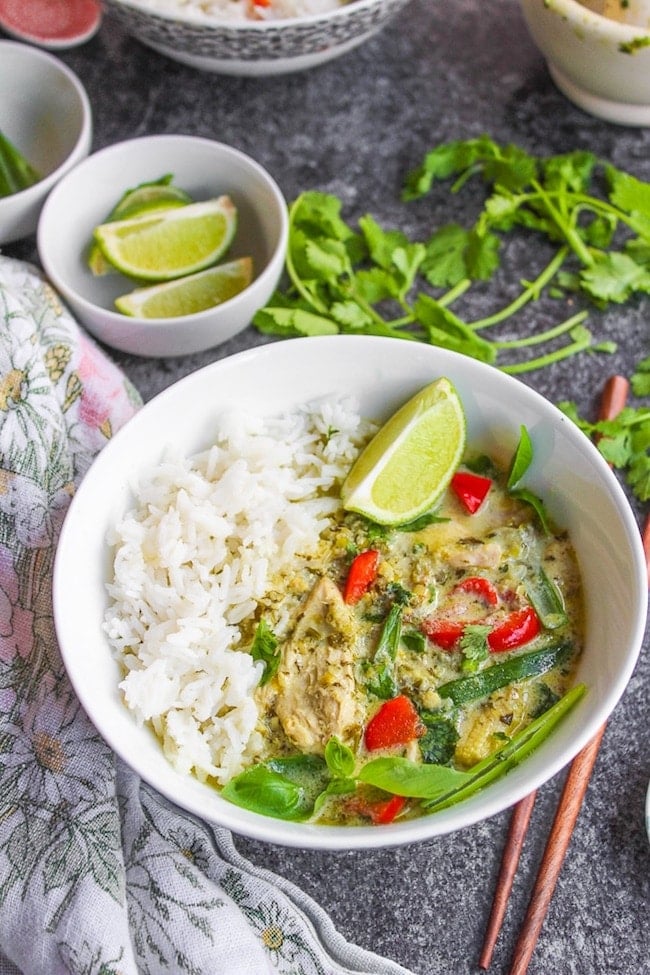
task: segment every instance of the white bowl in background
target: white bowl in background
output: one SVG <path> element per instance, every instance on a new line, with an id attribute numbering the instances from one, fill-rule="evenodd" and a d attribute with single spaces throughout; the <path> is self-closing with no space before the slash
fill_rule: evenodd
<path id="1" fill-rule="evenodd" d="M 331 11 L 307 16 L 270 20 L 219 20 L 195 13 L 189 8 L 172 13 L 164 10 L 153 11 L 151 4 L 134 0 L 105 0 L 105 8 L 127 32 L 148 46 L 170 58 L 201 70 L 231 75 L 264 76 L 304 70 L 329 61 L 351 50 L 375 34 L 407 4 L 409 0 L 353 0 Z"/>
<path id="2" fill-rule="evenodd" d="M 90 103 L 84 88 L 74 73 L 55 56 L 24 43 L 0 40 L 0 130 L 42 176 L 40 181 L 24 190 L 0 199 L 0 244 L 16 241 L 35 232 L 41 209 L 48 194 L 64 175 L 88 154 L 92 139 L 92 116 Z"/>
<path id="3" fill-rule="evenodd" d="M 465 827 L 508 808 L 561 770 L 596 734 L 619 700 L 634 669 L 646 626 L 647 576 L 639 529 L 621 486 L 601 455 L 574 423 L 527 385 L 482 362 L 430 346 L 384 338 L 336 336 L 275 342 L 220 360 L 184 378 L 149 402 L 102 450 L 83 480 L 66 517 L 57 550 L 53 589 L 55 625 L 65 665 L 83 706 L 108 744 L 150 784 L 181 806 L 207 820 L 260 840 L 305 848 L 336 849 L 368 848 L 415 842 Z M 189 455 L 210 445 L 220 412 L 234 407 L 273 415 L 324 395 L 356 394 L 363 415 L 382 421 L 419 389 L 441 375 L 451 378 L 460 393 L 468 419 L 468 444 L 495 456 L 514 449 L 523 423 L 528 427 L 536 453 L 526 484 L 544 499 L 553 517 L 569 531 L 581 567 L 586 605 L 586 645 L 578 666 L 577 680 L 586 683 L 588 691 L 548 738 L 524 762 L 468 800 L 434 814 L 381 827 L 337 827 L 276 820 L 231 805 L 213 788 L 174 770 L 151 731 L 138 725 L 122 701 L 118 687 L 121 676 L 102 627 L 112 566 L 107 532 L 133 503 L 130 487 L 155 466 L 168 446 Z"/>
<path id="4" fill-rule="evenodd" d="M 611 122 L 634 126 L 650 126 L 650 28 L 621 22 L 595 12 L 576 0 L 521 0 L 522 11 L 532 38 L 546 59 L 552 77 L 560 90 L 573 102 L 588 113 Z"/>
<path id="5" fill-rule="evenodd" d="M 49 197 L 39 220 L 37 242 L 40 259 L 46 274 L 82 325 L 100 341 L 123 352 L 152 357 L 168 357 L 200 352 L 226 341 L 249 325 L 255 312 L 267 302 L 282 272 L 288 237 L 288 219 L 286 202 L 274 179 L 262 166 L 241 151 L 210 139 L 179 135 L 157 135 L 117 143 L 90 156 L 63 179 Z M 143 182 L 152 181 L 171 173 L 175 184 L 187 192 L 196 202 L 227 193 L 238 209 L 238 224 L 234 240 L 224 260 L 245 256 L 253 258 L 253 279 L 250 285 L 236 296 L 211 309 L 183 317 L 147 319 L 123 315 L 114 308 L 114 298 L 133 289 L 135 284 L 119 273 L 94 276 L 87 267 L 87 255 L 94 227 L 103 222 L 124 191 Z"/>

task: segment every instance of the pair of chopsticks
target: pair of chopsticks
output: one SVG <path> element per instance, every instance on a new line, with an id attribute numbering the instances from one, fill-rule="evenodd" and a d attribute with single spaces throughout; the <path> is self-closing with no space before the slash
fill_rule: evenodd
<path id="1" fill-rule="evenodd" d="M 595 736 L 572 761 L 558 805 L 523 923 L 514 951 L 509 975 L 524 975 L 527 971 L 554 891 L 596 760 L 605 729 L 604 723 Z M 488 970 L 503 921 L 536 797 L 534 792 L 515 805 L 510 822 L 490 915 L 478 967 Z M 598 419 L 613 419 L 625 406 L 629 391 L 629 383 L 623 376 L 614 375 L 605 383 Z M 650 515 L 641 533 L 650 578 Z"/>

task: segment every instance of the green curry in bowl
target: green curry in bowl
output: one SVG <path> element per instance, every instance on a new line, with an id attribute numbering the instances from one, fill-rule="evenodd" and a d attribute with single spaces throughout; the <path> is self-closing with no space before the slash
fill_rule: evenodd
<path id="1" fill-rule="evenodd" d="M 582 690 L 569 691 L 583 640 L 583 610 L 580 574 L 568 534 L 549 525 L 539 501 L 508 488 L 508 474 L 483 456 L 457 472 L 435 513 L 399 528 L 385 528 L 339 509 L 314 555 L 296 574 L 275 580 L 253 617 L 246 621 L 245 641 L 265 662 L 265 673 L 255 693 L 261 708 L 265 758 L 227 783 L 223 794 L 232 801 L 261 813 L 328 824 L 383 824 L 429 812 L 462 798 L 527 752 L 532 736 L 545 733 Z M 289 604 L 294 608 L 286 640 L 276 641 L 274 628 Z"/>

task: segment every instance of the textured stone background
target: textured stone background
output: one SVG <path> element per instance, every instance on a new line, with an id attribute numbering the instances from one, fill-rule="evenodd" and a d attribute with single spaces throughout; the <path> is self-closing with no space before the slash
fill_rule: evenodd
<path id="1" fill-rule="evenodd" d="M 79 74 L 90 95 L 95 117 L 94 149 L 142 134 L 185 133 L 216 138 L 246 151 L 271 170 L 288 199 L 311 187 L 340 195 L 350 220 L 369 211 L 381 224 L 424 236 L 432 225 L 470 218 L 479 197 L 450 198 L 446 187 L 417 204 L 404 205 L 399 198 L 403 178 L 437 141 L 488 133 L 500 141 L 515 142 L 538 154 L 586 148 L 650 181 L 650 130 L 619 127 L 592 118 L 572 106 L 554 87 L 543 60 L 530 41 L 516 0 L 413 0 L 400 17 L 374 39 L 340 59 L 305 73 L 265 79 L 230 78 L 200 73 L 165 58 L 128 38 L 108 16 L 92 42 L 60 56 Z M 412 969 L 418 975 L 460 975 L 475 972 L 509 815 L 505 813 L 464 831 L 415 846 L 371 852 L 322 853 L 281 848 L 243 839 L 238 846 L 254 860 L 284 874 L 321 903 L 345 936 Z M 612 717 L 529 975 L 643 975 L 650 972 L 650 859 L 644 823 L 645 792 L 650 776 L 647 727 L 650 672 L 646 648 L 627 690 Z M 593 333 L 619 342 L 615 356 L 584 355 L 523 378 L 554 401 L 575 399 L 584 413 L 593 414 L 605 378 L 614 371 L 629 373 L 640 357 L 649 355 L 648 330 L 649 300 L 591 315 Z M 505 973 L 562 783 L 560 775 L 540 790 L 506 922 L 490 972 Z M 206 363 L 265 341 L 251 327 L 237 338 L 204 354 L 162 361 L 113 354 L 146 399 Z M 507 249 L 507 270 L 487 288 L 472 293 L 471 317 L 478 318 L 516 292 L 519 277 L 531 277 L 536 253 L 520 242 Z M 7 255 L 37 260 L 33 239 L 4 249 Z M 531 311 L 541 320 L 559 320 L 557 304 L 541 303 Z"/>

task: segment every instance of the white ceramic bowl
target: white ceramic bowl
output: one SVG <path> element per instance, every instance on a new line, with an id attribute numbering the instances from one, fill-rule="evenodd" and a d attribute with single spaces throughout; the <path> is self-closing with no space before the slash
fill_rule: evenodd
<path id="1" fill-rule="evenodd" d="M 62 177 L 89 153 L 92 137 L 92 117 L 90 104 L 84 88 L 74 73 L 56 57 L 29 45 L 13 41 L 0 40 L 0 130 L 42 175 L 42 179 L 34 185 L 13 195 L 0 198 L 0 245 L 34 234 L 42 206 L 49 192 Z"/>
<path id="2" fill-rule="evenodd" d="M 403 8 L 409 0 L 354 0 L 332 11 L 315 15 L 263 21 L 221 21 L 198 17 L 187 8 L 180 12 L 153 11 L 150 5 L 134 0 L 105 0 L 105 7 L 126 31 L 150 47 L 175 60 L 202 70 L 232 75 L 257 76 L 280 74 L 307 69 L 335 58 L 356 47 L 379 30 Z"/>
<path id="3" fill-rule="evenodd" d="M 59 183 L 47 201 L 40 218 L 37 236 L 39 256 L 49 278 L 80 322 L 99 340 L 121 351 L 154 357 L 175 356 L 203 351 L 223 342 L 244 329 L 272 294 L 282 271 L 288 238 L 287 204 L 273 177 L 253 159 L 234 148 L 206 139 L 180 135 L 147 136 L 119 143 L 93 154 Z M 211 309 L 187 316 L 162 319 L 146 319 L 122 315 L 114 307 L 114 299 L 135 286 L 121 274 L 93 276 L 85 263 L 93 228 L 104 220 L 126 188 L 173 173 L 174 183 L 198 201 L 228 193 L 238 209 L 238 228 L 227 259 L 248 255 L 253 258 L 253 281 L 243 292 Z"/>
<path id="4" fill-rule="evenodd" d="M 147 781 L 181 806 L 210 821 L 262 840 L 310 848 L 351 849 L 410 843 L 465 827 L 509 807 L 559 771 L 595 734 L 619 700 L 633 670 L 646 626 L 647 578 L 639 530 L 619 483 L 595 448 L 568 418 L 526 385 L 479 361 L 428 346 L 386 338 L 336 336 L 274 342 L 217 362 L 185 378 L 150 401 L 100 453 L 79 488 L 63 526 L 54 570 L 54 614 L 59 642 L 67 670 L 84 707 L 110 746 Z M 209 445 L 220 410 L 239 406 L 272 414 L 326 394 L 357 394 L 363 415 L 383 420 L 420 388 L 442 374 L 456 383 L 467 413 L 469 442 L 493 455 L 515 447 L 522 422 L 528 427 L 536 449 L 529 486 L 545 499 L 552 514 L 569 529 L 581 566 L 586 594 L 586 645 L 576 676 L 588 686 L 588 692 L 551 735 L 527 760 L 468 801 L 430 816 L 381 827 L 329 827 L 279 821 L 229 805 L 214 789 L 173 770 L 151 732 L 135 725 L 118 692 L 119 671 L 101 627 L 107 603 L 106 584 L 111 571 L 107 531 L 133 502 L 128 485 L 159 461 L 166 444 L 190 454 Z"/>
<path id="5" fill-rule="evenodd" d="M 650 28 L 621 22 L 595 12 L 576 0 L 521 0 L 522 11 L 532 37 L 546 59 L 551 74 L 559 89 L 573 102 L 588 113 L 611 122 L 636 126 L 650 126 Z"/>

